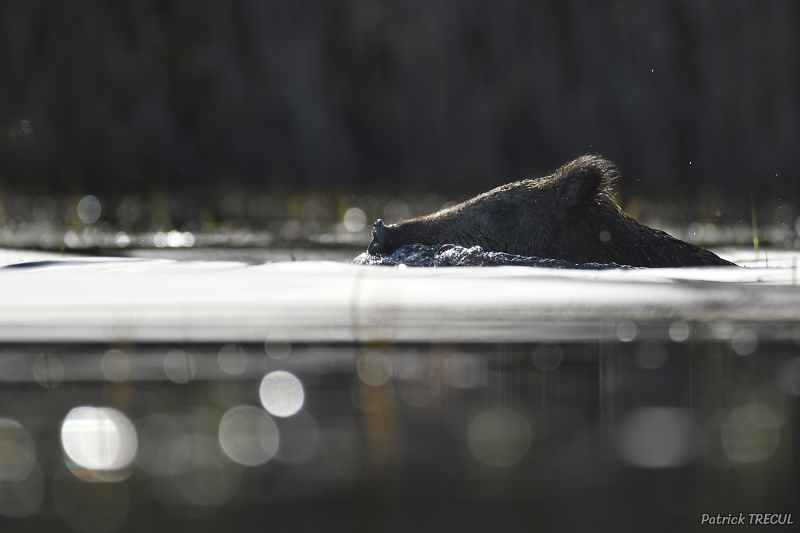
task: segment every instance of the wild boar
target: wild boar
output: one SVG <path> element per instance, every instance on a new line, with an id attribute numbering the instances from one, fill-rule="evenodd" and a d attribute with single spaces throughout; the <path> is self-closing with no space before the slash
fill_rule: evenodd
<path id="1" fill-rule="evenodd" d="M 662 231 L 644 226 L 626 214 L 611 198 L 610 189 L 619 174 L 615 164 L 598 155 L 585 155 L 561 167 L 549 176 L 524 180 L 501 186 L 464 202 L 431 214 L 387 225 L 379 218 L 374 224 L 368 252 L 374 255 L 386 255 L 407 244 L 453 244 L 465 247 L 480 246 L 485 250 L 528 256 L 563 260 L 578 264 L 595 263 L 611 263 L 640 267 L 724 266 L 733 264 L 702 248 L 675 238 Z"/>

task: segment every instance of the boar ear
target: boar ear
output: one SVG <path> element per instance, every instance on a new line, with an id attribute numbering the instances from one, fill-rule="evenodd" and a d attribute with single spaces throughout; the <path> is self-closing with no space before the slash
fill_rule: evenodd
<path id="1" fill-rule="evenodd" d="M 607 196 L 615 172 L 610 162 L 597 156 L 585 156 L 566 165 L 557 171 L 555 175 L 556 183 L 556 205 L 555 212 L 557 217 L 563 219 L 577 210 L 587 207 L 601 197 Z"/>

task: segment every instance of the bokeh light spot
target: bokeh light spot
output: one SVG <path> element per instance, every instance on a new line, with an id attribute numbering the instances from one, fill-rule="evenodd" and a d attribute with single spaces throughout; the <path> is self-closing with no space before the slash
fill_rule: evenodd
<path id="1" fill-rule="evenodd" d="M 137 419 L 136 426 L 140 441 L 135 463 L 151 474 L 160 476 L 173 475 L 181 471 L 186 465 L 189 459 L 189 451 L 185 441 L 185 432 L 177 418 L 168 414 L 154 413 Z"/>
<path id="2" fill-rule="evenodd" d="M 45 388 L 55 388 L 59 386 L 63 380 L 65 375 L 65 370 L 63 364 L 57 356 L 50 354 L 40 354 L 34 362 L 33 367 L 33 374 L 36 381 Z"/>
<path id="3" fill-rule="evenodd" d="M 733 336 L 731 340 L 731 346 L 736 353 L 741 356 L 746 356 L 751 354 L 756 350 L 758 343 L 758 339 L 755 333 L 751 330 L 747 328 L 744 328 L 737 331 Z"/>
<path id="4" fill-rule="evenodd" d="M 266 339 L 264 347 L 267 355 L 273 359 L 280 360 L 284 359 L 290 355 L 292 347 L 291 344 L 287 338 L 281 335 L 271 335 Z"/>
<path id="5" fill-rule="evenodd" d="M 625 418 L 620 427 L 618 441 L 619 452 L 623 460 L 635 466 L 650 468 L 674 467 L 685 464 L 689 458 L 691 430 L 690 417 L 682 408 L 649 407 L 637 409 Z"/>
<path id="6" fill-rule="evenodd" d="M 221 347 L 218 357 L 218 362 L 222 370 L 229 375 L 238 375 L 246 370 L 248 363 L 248 356 L 246 351 L 240 346 L 232 344 Z"/>
<path id="7" fill-rule="evenodd" d="M 227 411 L 222 418 L 219 428 L 219 438 L 221 446 L 226 455 L 234 461 L 245 466 L 256 466 L 267 462 L 277 453 L 279 445 L 279 432 L 274 420 L 262 410 L 252 406 L 237 406 Z"/>
<path id="8" fill-rule="evenodd" d="M 188 453 L 189 460 L 184 468 L 170 479 L 167 487 L 163 487 L 159 498 L 176 511 L 176 505 L 188 505 L 200 507 L 207 507 L 221 505 L 238 491 L 241 476 L 238 468 L 233 468 L 229 462 L 224 461 L 218 434 L 214 435 L 199 432 L 188 435 L 184 440 L 184 446 Z"/>
<path id="9" fill-rule="evenodd" d="M 353 232 L 360 232 L 366 227 L 367 217 L 362 209 L 354 207 L 347 210 L 343 218 L 343 222 L 347 230 Z"/>
<path id="10" fill-rule="evenodd" d="M 619 340 L 623 342 L 629 342 L 635 339 L 637 334 L 637 327 L 633 322 L 625 320 L 618 323 L 616 329 L 616 334 Z"/>
<path id="11" fill-rule="evenodd" d="M 107 379 L 113 382 L 122 382 L 126 381 L 131 377 L 132 371 L 132 363 L 130 357 L 123 351 L 116 349 L 112 349 L 105 353 L 101 361 L 101 368 L 104 375 Z"/>
<path id="12" fill-rule="evenodd" d="M 0 480 L 0 514 L 11 517 L 19 518 L 31 515 L 36 511 L 41 502 L 44 490 L 44 480 L 39 466 L 34 462 L 28 474 L 22 479 L 14 481 Z"/>
<path id="13" fill-rule="evenodd" d="M 260 386 L 259 394 L 262 404 L 267 411 L 274 416 L 285 417 L 291 416 L 298 412 L 302 407 L 304 402 L 304 390 L 300 381 L 291 373 L 284 371 L 275 371 L 266 375 L 263 379 Z"/>
<path id="14" fill-rule="evenodd" d="M 173 350 L 166 355 L 164 363 L 164 370 L 167 377 L 172 381 L 179 384 L 183 384 L 187 383 L 193 379 L 196 371 L 196 365 L 193 356 L 184 350 Z"/>
<path id="15" fill-rule="evenodd" d="M 94 196 L 89 195 L 82 198 L 79 202 L 77 208 L 78 217 L 86 224 L 94 224 L 100 218 L 102 211 L 102 207 L 100 201 Z"/>
<path id="16" fill-rule="evenodd" d="M 391 406 L 394 402 L 394 389 L 390 380 L 379 386 L 372 386 L 368 385 L 357 376 L 351 383 L 351 395 L 354 402 L 363 412 L 374 413 L 382 411 Z"/>
<path id="17" fill-rule="evenodd" d="M 361 356 L 358 361 L 357 366 L 357 372 L 360 379 L 369 386 L 380 386 L 390 379 L 392 374 L 392 363 L 388 356 L 378 351 L 371 351 Z"/>
<path id="18" fill-rule="evenodd" d="M 529 423 L 521 414 L 509 408 L 501 407 L 493 407 L 485 410 L 473 419 L 468 429 L 468 446 L 473 455 L 479 460 L 489 466 L 498 467 L 507 467 L 519 462 L 526 453 L 530 445 L 531 439 L 531 429 Z"/>
<path id="19" fill-rule="evenodd" d="M 558 345 L 552 344 L 539 344 L 534 349 L 532 355 L 532 361 L 535 367 L 542 371 L 551 371 L 556 369 L 560 365 L 563 358 L 562 350 Z"/>
<path id="20" fill-rule="evenodd" d="M 16 421 L 6 418 L 0 418 L 0 481 L 20 481 L 28 475 L 35 462 L 35 453 L 33 439 L 27 430 Z"/>
<path id="21" fill-rule="evenodd" d="M 408 405 L 415 407 L 424 407 L 433 403 L 439 396 L 441 387 L 439 377 L 429 369 L 420 365 L 413 365 L 403 371 L 398 382 L 398 393 L 401 399 Z"/>
<path id="22" fill-rule="evenodd" d="M 681 320 L 676 321 L 671 323 L 669 329 L 669 333 L 670 339 L 674 342 L 683 342 L 687 340 L 689 336 L 690 332 L 689 325 L 685 321 Z"/>
<path id="23" fill-rule="evenodd" d="M 780 434 L 778 419 L 768 407 L 763 405 L 753 406 L 749 405 L 732 410 L 725 421 L 722 431 L 722 443 L 726 456 L 733 462 L 744 464 L 764 461 L 772 455 L 779 442 Z"/>
<path id="24" fill-rule="evenodd" d="M 94 470 L 117 470 L 128 466 L 134 459 L 137 449 L 137 434 L 133 425 L 123 413 L 111 408 L 78 407 L 70 411 L 62 424 L 61 433 L 62 446 L 69 459 L 79 466 Z"/>
<path id="25" fill-rule="evenodd" d="M 454 354 L 446 357 L 444 362 L 443 375 L 444 381 L 451 387 L 459 389 L 464 389 L 478 387 L 482 373 L 482 365 L 479 358 L 475 356 L 466 354 Z"/>

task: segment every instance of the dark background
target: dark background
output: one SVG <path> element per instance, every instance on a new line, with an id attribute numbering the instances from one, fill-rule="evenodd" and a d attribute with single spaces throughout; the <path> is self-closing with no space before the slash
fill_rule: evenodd
<path id="1" fill-rule="evenodd" d="M 644 194 L 693 196 L 707 182 L 739 194 L 796 196 L 800 149 L 800 4 L 793 0 L 621 2 L 489 0 L 301 0 L 266 2 L 260 0 L 96 1 L 4 0 L 0 7 L 0 182 L 7 190 L 35 194 L 92 194 L 115 198 L 129 191 L 145 195 L 192 190 L 214 195 L 222 183 L 256 191 L 386 194 L 436 192 L 462 198 L 499 184 L 548 171 L 585 152 L 602 153 L 619 164 L 623 172 L 622 190 Z"/>

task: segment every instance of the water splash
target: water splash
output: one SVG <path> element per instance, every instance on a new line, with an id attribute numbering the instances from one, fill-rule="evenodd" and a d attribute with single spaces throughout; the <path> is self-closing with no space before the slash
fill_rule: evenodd
<path id="1" fill-rule="evenodd" d="M 592 263 L 578 264 L 563 260 L 523 256 L 499 252 L 485 251 L 479 246 L 467 248 L 451 244 L 431 245 L 414 244 L 401 247 L 391 254 L 384 256 L 374 255 L 364 252 L 353 260 L 354 264 L 370 265 L 428 267 L 470 266 L 502 266 L 506 265 L 523 266 L 563 269 L 588 269 L 595 270 L 618 269 L 629 269 L 634 267 L 611 264 Z"/>

